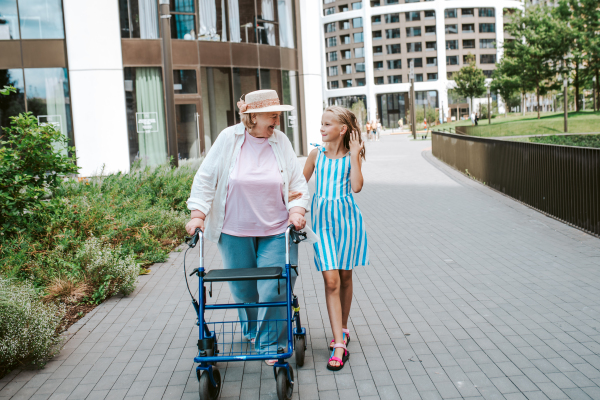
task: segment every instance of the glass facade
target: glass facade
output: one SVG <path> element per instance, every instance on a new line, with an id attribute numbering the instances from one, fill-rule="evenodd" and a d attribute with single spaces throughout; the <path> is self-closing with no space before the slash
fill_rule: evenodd
<path id="1" fill-rule="evenodd" d="M 120 17 L 121 25 L 121 38 L 159 39 L 159 19 L 158 2 L 150 0 L 119 0 Z"/>
<path id="2" fill-rule="evenodd" d="M 390 93 L 377 95 L 377 100 L 378 114 L 381 120 L 382 125 L 388 128 L 398 128 L 398 120 L 402 119 L 404 124 L 408 124 L 409 102 L 409 93 Z M 435 110 L 438 106 L 438 95 L 437 91 L 415 91 L 415 107 L 418 114 L 423 114 L 425 109 L 427 109 L 427 115 L 431 114 L 431 110 Z"/>
<path id="3" fill-rule="evenodd" d="M 20 38 L 18 21 L 17 2 L 16 0 L 0 0 L 0 40 L 7 40 L 18 39 Z"/>
<path id="4" fill-rule="evenodd" d="M 231 86 L 231 68 L 226 68 L 201 67 L 201 85 L 203 116 L 204 146 L 204 151 L 208 152 L 214 141 L 223 129 L 236 123 L 233 107 L 233 102 Z"/>
<path id="5" fill-rule="evenodd" d="M 0 96 L 0 127 L 8 127 L 10 124 L 10 117 L 25 111 L 24 77 L 23 76 L 23 69 L 10 69 L 6 70 L 0 70 L 0 88 L 11 85 L 16 88 L 16 93 L 11 93 L 7 96 Z"/>
<path id="6" fill-rule="evenodd" d="M 21 39 L 64 39 L 63 17 L 62 4 L 61 0 L 18 0 L 19 12 L 19 18 L 21 35 Z"/>

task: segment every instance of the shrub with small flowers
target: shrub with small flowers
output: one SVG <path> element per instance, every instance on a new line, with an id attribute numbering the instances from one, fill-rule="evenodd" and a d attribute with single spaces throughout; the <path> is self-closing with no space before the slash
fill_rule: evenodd
<path id="1" fill-rule="evenodd" d="M 0 277 L 0 377 L 10 370 L 18 366 L 31 364 L 42 365 L 57 349 L 60 339 L 56 331 L 61 322 L 65 311 L 63 306 L 52 303 L 46 303 L 42 302 L 38 293 L 30 283 Z"/>

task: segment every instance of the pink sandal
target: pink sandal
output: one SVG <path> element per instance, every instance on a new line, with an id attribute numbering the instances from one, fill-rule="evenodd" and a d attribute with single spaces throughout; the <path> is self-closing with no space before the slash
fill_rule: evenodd
<path id="1" fill-rule="evenodd" d="M 327 364 L 327 369 L 333 371 L 338 371 L 342 369 L 349 358 L 349 353 L 346 348 L 346 345 L 341 343 L 337 343 L 333 345 L 333 350 L 330 358 Z M 336 347 L 337 348 L 343 348 L 344 350 L 344 354 L 341 360 L 340 358 L 334 356 Z M 331 365 L 331 361 L 335 361 L 339 362 L 339 366 L 335 366 Z"/>
<path id="2" fill-rule="evenodd" d="M 349 333 L 350 333 L 349 329 L 343 329 L 343 336 L 344 344 L 347 346 L 350 342 L 350 337 Z M 330 347 L 329 345 L 330 350 L 333 350 L 334 348 L 335 339 L 333 339 L 330 343 Z"/>

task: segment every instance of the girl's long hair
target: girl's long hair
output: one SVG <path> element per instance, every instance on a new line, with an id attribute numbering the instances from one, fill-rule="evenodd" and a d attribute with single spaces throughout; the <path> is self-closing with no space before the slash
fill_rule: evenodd
<path id="1" fill-rule="evenodd" d="M 361 132 L 360 125 L 354 113 L 349 110 L 339 106 L 329 106 L 323 112 L 330 112 L 334 114 L 336 118 L 342 125 L 346 125 L 347 129 L 343 137 L 343 143 L 346 149 L 350 150 L 349 144 L 351 136 L 352 131 L 357 131 L 359 143 L 362 143 L 362 137 Z M 366 153 L 365 148 L 361 148 L 360 157 L 365 160 Z"/>

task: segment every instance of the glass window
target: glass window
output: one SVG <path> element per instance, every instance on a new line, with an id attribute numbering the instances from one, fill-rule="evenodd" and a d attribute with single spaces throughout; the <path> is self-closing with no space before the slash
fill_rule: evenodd
<path id="1" fill-rule="evenodd" d="M 61 0 L 19 0 L 19 17 L 21 36 L 22 39 L 64 39 L 63 16 Z"/>
<path id="2" fill-rule="evenodd" d="M 387 50 L 387 54 L 400 54 L 401 52 L 401 44 L 397 43 L 399 44 L 386 45 Z"/>
<path id="3" fill-rule="evenodd" d="M 402 76 L 400 75 L 392 75 L 387 77 L 388 79 L 388 84 L 402 83 Z"/>
<path id="4" fill-rule="evenodd" d="M 493 8 L 479 8 L 479 17 L 495 17 L 495 9 Z"/>
<path id="5" fill-rule="evenodd" d="M 235 124 L 234 110 L 232 104 L 231 79 L 231 68 L 201 67 L 201 87 L 203 114 L 204 138 L 204 153 L 208 151 L 221 131 L 227 127 Z"/>
<path id="6" fill-rule="evenodd" d="M 379 15 L 375 16 L 372 16 L 372 25 L 381 24 L 381 16 Z"/>
<path id="7" fill-rule="evenodd" d="M 494 33 L 495 31 L 495 23 L 482 23 L 480 24 L 479 25 L 479 32 L 482 33 Z"/>
<path id="8" fill-rule="evenodd" d="M 338 67 L 336 66 L 330 66 L 328 69 L 328 76 L 337 76 L 338 74 Z"/>
<path id="9" fill-rule="evenodd" d="M 427 80 L 430 81 L 437 81 L 438 79 L 438 74 L 436 73 L 427 73 Z"/>
<path id="10" fill-rule="evenodd" d="M 279 37 L 277 25 L 277 19 L 275 14 L 273 0 L 263 0 L 261 1 L 256 1 L 257 17 L 257 29 L 258 43 L 273 46 L 278 45 L 277 38 Z"/>
<path id="11" fill-rule="evenodd" d="M 136 0 L 119 0 L 120 17 L 121 25 L 121 38 L 159 39 L 158 8 L 157 3 L 152 1 Z"/>
<path id="12" fill-rule="evenodd" d="M 391 39 L 400 38 L 400 28 L 396 28 L 392 29 L 386 29 L 386 39 Z"/>
<path id="13" fill-rule="evenodd" d="M 364 86 L 366 85 L 366 81 L 365 78 L 358 78 L 354 81 L 356 81 L 356 86 Z"/>
<path id="14" fill-rule="evenodd" d="M 19 39 L 19 31 L 18 20 L 17 5 L 16 0 L 0 0 L 0 40 L 4 40 Z"/>
<path id="15" fill-rule="evenodd" d="M 470 49 L 475 48 L 475 40 L 473 39 L 469 39 L 471 40 L 463 40 L 463 49 Z"/>
<path id="16" fill-rule="evenodd" d="M 414 63 L 414 68 L 419 68 L 423 67 L 422 58 L 411 58 L 407 59 L 407 61 L 409 67 L 412 60 Z"/>
<path id="17" fill-rule="evenodd" d="M 343 87 L 352 87 L 352 79 L 349 79 L 341 81 L 343 82 Z"/>
<path id="18" fill-rule="evenodd" d="M 229 30 L 231 37 L 231 42 L 238 42 L 253 43 L 258 42 L 254 35 L 254 28 L 255 17 L 257 17 L 254 12 L 255 8 L 254 0 L 238 0 L 227 2 L 228 6 L 227 12 L 229 25 Z M 260 28 L 257 28 L 257 34 L 261 35 L 265 28 L 262 23 L 259 23 Z M 274 18 L 269 18 L 267 19 L 271 20 Z"/>
<path id="19" fill-rule="evenodd" d="M 484 70 L 482 71 L 485 77 L 487 78 L 491 78 L 493 73 L 493 70 Z"/>
<path id="20" fill-rule="evenodd" d="M 426 51 L 432 51 L 437 50 L 437 42 L 426 42 Z"/>
<path id="21" fill-rule="evenodd" d="M 382 46 L 375 46 L 374 45 L 373 50 L 374 55 L 379 55 L 383 53 L 382 48 Z"/>
<path id="22" fill-rule="evenodd" d="M 344 74 L 352 74 L 352 66 L 350 65 L 342 65 L 341 67 L 343 75 Z"/>
<path id="23" fill-rule="evenodd" d="M 382 39 L 382 31 L 380 30 L 378 31 L 373 31 L 373 40 L 377 40 Z"/>
<path id="24" fill-rule="evenodd" d="M 168 160 L 162 76 L 161 68 L 155 67 L 125 67 L 124 72 L 126 105 L 128 124 L 128 131 L 130 158 L 131 163 L 137 160 L 141 160 L 142 164 L 152 166 L 166 163 Z"/>
<path id="25" fill-rule="evenodd" d="M 435 18 L 435 11 L 433 10 L 427 10 L 423 13 L 425 13 L 424 17 L 426 18 L 424 19 L 430 19 Z"/>
<path id="26" fill-rule="evenodd" d="M 365 72 L 365 63 L 363 62 L 361 63 L 355 63 L 355 70 L 357 73 L 360 72 Z"/>
<path id="27" fill-rule="evenodd" d="M 335 37 L 331 37 L 329 38 L 325 38 L 327 47 L 333 47 L 337 46 L 337 38 Z"/>
<path id="28" fill-rule="evenodd" d="M 437 66 L 437 57 L 427 57 L 426 59 L 426 63 L 428 67 L 433 66 Z"/>
<path id="29" fill-rule="evenodd" d="M 405 96 L 407 101 L 408 95 L 405 93 L 391 93 L 389 94 L 378 94 L 376 98 L 378 114 L 380 116 L 382 125 L 387 128 L 397 128 L 400 120 L 406 122 L 405 117 L 407 117 L 406 113 L 408 110 L 406 109 Z M 401 83 L 401 79 L 400 76 L 395 76 L 391 77 L 388 77 L 388 83 L 391 83 L 390 78 L 394 79 L 396 77 L 400 78 L 398 82 L 392 82 L 395 83 Z"/>
<path id="30" fill-rule="evenodd" d="M 399 13 L 392 13 L 390 14 L 386 14 L 385 17 L 385 23 L 398 23 L 400 20 Z"/>
<path id="31" fill-rule="evenodd" d="M 281 88 L 281 79 L 280 70 L 261 69 L 259 70 L 260 78 L 260 90 L 270 89 L 275 90 L 280 98 L 280 100 L 282 95 Z"/>
<path id="32" fill-rule="evenodd" d="M 241 96 L 253 91 L 258 90 L 259 86 L 258 70 L 251 68 L 233 68 L 233 98 L 236 99 L 235 103 L 235 114 L 236 122 L 240 122 L 239 115 L 239 110 L 237 107 L 237 99 L 240 99 Z"/>
<path id="33" fill-rule="evenodd" d="M 279 23 L 278 27 L 279 31 L 279 39 L 281 47 L 291 48 L 295 48 L 295 9 L 292 0 L 277 0 L 277 12 Z"/>
<path id="34" fill-rule="evenodd" d="M 355 58 L 363 58 L 364 56 L 364 47 L 359 47 L 361 48 L 355 48 L 354 50 L 355 54 Z"/>
<path id="35" fill-rule="evenodd" d="M 423 82 L 423 74 L 415 74 L 415 82 Z"/>
<path id="36" fill-rule="evenodd" d="M 328 84 L 328 89 L 335 89 L 339 88 L 339 82 L 337 81 L 329 81 Z"/>
<path id="37" fill-rule="evenodd" d="M 374 70 L 382 70 L 383 68 L 383 61 L 376 61 L 372 64 L 374 65 Z"/>
<path id="38" fill-rule="evenodd" d="M 388 69 L 400 69 L 402 68 L 401 64 L 401 60 L 389 60 L 388 59 L 387 64 Z"/>
<path id="39" fill-rule="evenodd" d="M 347 12 L 348 10 L 348 6 L 346 5 L 341 5 L 343 6 L 339 6 L 339 12 Z"/>
<path id="40" fill-rule="evenodd" d="M 461 10 L 461 16 L 464 17 L 474 17 L 474 9 L 472 8 L 464 8 L 462 9 Z"/>
<path id="41" fill-rule="evenodd" d="M 474 28 L 474 24 L 462 24 L 462 32 L 465 33 L 473 33 L 475 32 Z"/>
<path id="42" fill-rule="evenodd" d="M 384 84 L 384 77 L 376 77 L 374 78 L 374 82 L 376 85 L 380 85 Z"/>
<path id="43" fill-rule="evenodd" d="M 481 39 L 479 40 L 480 44 L 480 48 L 496 48 L 496 43 L 495 39 Z"/>
<path id="44" fill-rule="evenodd" d="M 407 52 L 421 52 L 422 50 L 422 43 L 420 42 L 415 42 L 413 43 L 407 43 Z"/>
<path id="45" fill-rule="evenodd" d="M 338 57 L 337 56 L 337 52 L 335 51 L 331 52 L 330 51 L 327 55 L 328 61 L 337 61 Z"/>
<path id="46" fill-rule="evenodd" d="M 340 38 L 341 44 L 350 44 L 350 35 L 341 35 Z"/>
<path id="47" fill-rule="evenodd" d="M 333 3 L 337 0 L 324 0 L 324 4 L 328 4 Z"/>
<path id="48" fill-rule="evenodd" d="M 430 26 L 426 26 L 425 28 L 425 31 L 426 35 L 435 35 L 436 33 L 436 26 L 434 25 Z"/>
<path id="49" fill-rule="evenodd" d="M 420 16 L 420 11 L 413 11 L 409 12 L 406 12 L 405 15 L 405 19 L 407 22 L 410 21 L 418 21 L 421 19 Z"/>
<path id="50" fill-rule="evenodd" d="M 407 37 L 412 37 L 421 36 L 421 27 L 407 27 L 406 29 L 406 33 Z"/>
<path id="51" fill-rule="evenodd" d="M 351 57 L 351 50 L 343 50 L 341 51 L 342 59 L 350 59 Z"/>
<path id="52" fill-rule="evenodd" d="M 197 85 L 196 70 L 173 70 L 174 80 L 174 94 L 191 94 L 198 93 Z"/>
<path id="53" fill-rule="evenodd" d="M 446 9 L 445 12 L 445 17 L 446 19 L 451 18 L 457 18 L 457 9 Z"/>
<path id="54" fill-rule="evenodd" d="M 336 24 L 334 23 L 327 23 L 329 24 L 325 24 L 325 31 L 326 33 L 331 32 L 335 32 L 336 30 Z"/>
<path id="55" fill-rule="evenodd" d="M 458 40 L 447 40 L 446 43 L 446 50 L 457 50 L 458 48 Z"/>
<path id="56" fill-rule="evenodd" d="M 496 54 L 481 54 L 480 57 L 480 63 L 483 64 L 495 64 L 496 62 Z"/>
<path id="57" fill-rule="evenodd" d="M 448 25 L 449 24 L 445 25 L 445 33 L 448 34 L 457 34 L 458 32 L 458 25 L 456 24 L 452 24 Z"/>
<path id="58" fill-rule="evenodd" d="M 330 15 L 335 13 L 335 7 L 329 7 L 331 8 L 327 8 L 324 10 L 325 14 L 326 15 Z"/>
<path id="59" fill-rule="evenodd" d="M 171 21 L 171 38 L 175 39 L 194 40 L 196 39 L 194 0 L 170 0 L 170 8 L 172 16 Z"/>
<path id="60" fill-rule="evenodd" d="M 9 69 L 7 70 L 0 70 L 0 88 L 11 85 L 16 89 L 16 93 L 11 93 L 7 96 L 0 95 L 0 127 L 6 127 L 10 126 L 10 116 L 16 116 L 20 113 L 25 111 L 24 84 L 23 69 Z"/>
<path id="61" fill-rule="evenodd" d="M 363 32 L 359 32 L 361 33 L 354 33 L 353 35 L 354 39 L 354 43 L 362 43 L 364 41 L 363 36 Z"/>
<path id="62" fill-rule="evenodd" d="M 362 9 L 362 2 L 353 2 L 352 4 L 352 8 L 353 10 Z"/>
<path id="63" fill-rule="evenodd" d="M 348 20 L 344 21 L 340 21 L 339 23 L 340 27 L 340 30 L 345 30 L 350 29 L 350 24 Z"/>
<path id="64" fill-rule="evenodd" d="M 359 18 L 352 18 L 353 28 L 359 28 L 363 26 L 362 19 L 361 17 L 357 17 Z"/>

